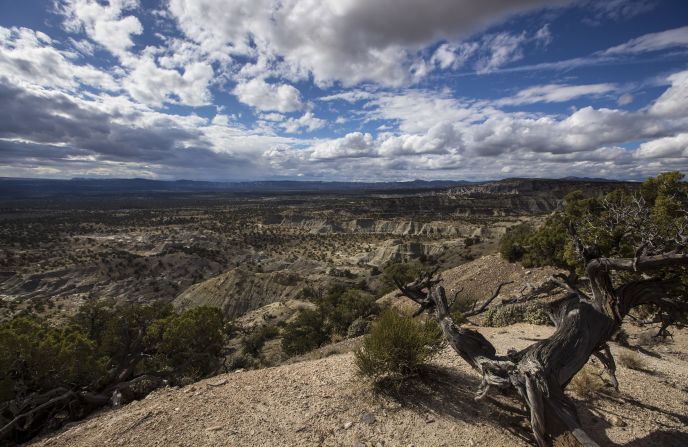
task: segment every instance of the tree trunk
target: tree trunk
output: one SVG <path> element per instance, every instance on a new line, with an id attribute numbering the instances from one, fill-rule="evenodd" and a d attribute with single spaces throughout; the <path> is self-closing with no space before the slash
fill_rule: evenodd
<path id="1" fill-rule="evenodd" d="M 613 269 L 646 272 L 664 268 L 688 265 L 688 254 L 667 254 L 658 256 L 614 259 L 602 258 L 588 259 L 586 272 L 591 284 L 592 296 L 589 300 L 575 292 L 562 301 L 560 309 L 552 314 L 556 327 L 552 336 L 506 356 L 497 356 L 495 347 L 477 331 L 455 326 L 451 318 L 444 289 L 428 274 L 405 286 L 400 285 L 401 293 L 419 303 L 422 310 L 433 307 L 443 333 L 451 347 L 483 377 L 476 399 L 484 398 L 492 388 L 514 389 L 528 406 L 533 434 L 540 447 L 552 445 L 555 439 L 588 447 L 597 445 L 585 432 L 581 426 L 573 403 L 563 391 L 573 377 L 582 369 L 592 354 L 601 359 L 616 388 L 615 364 L 607 343 L 621 324 L 625 316 L 632 308 L 642 304 L 656 304 L 669 311 L 686 311 L 688 305 L 670 299 L 668 294 L 682 286 L 680 281 L 655 279 L 635 281 L 614 289 L 610 273 Z"/>

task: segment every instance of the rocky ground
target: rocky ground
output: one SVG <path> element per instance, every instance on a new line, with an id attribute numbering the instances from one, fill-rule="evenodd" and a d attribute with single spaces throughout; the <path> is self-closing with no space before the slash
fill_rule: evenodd
<path id="1" fill-rule="evenodd" d="M 525 268 L 519 263 L 510 263 L 502 258 L 499 254 L 488 254 L 470 262 L 441 272 L 439 276 L 450 300 L 455 296 L 457 300 L 480 303 L 489 298 L 497 287 L 501 284 L 506 284 L 500 289 L 500 293 L 492 305 L 497 305 L 504 299 L 519 297 L 532 291 L 543 285 L 551 276 L 560 271 L 553 267 Z M 394 291 L 382 297 L 378 301 L 382 306 L 409 307 L 414 309 L 418 306 L 407 298 L 397 297 L 398 291 Z"/>
<path id="2" fill-rule="evenodd" d="M 517 401 L 502 396 L 477 403 L 472 398 L 479 379 L 458 356 L 447 348 L 436 359 L 427 373 L 398 388 L 377 389 L 356 375 L 351 351 L 277 367 L 216 376 L 186 387 L 161 389 L 141 401 L 97 414 L 48 437 L 34 441 L 33 446 L 82 447 L 99 445 L 130 446 L 410 446 L 520 446 L 533 445 L 526 414 Z M 602 445 L 651 446 L 688 446 L 688 364 L 688 330 L 674 330 L 674 339 L 664 343 L 651 344 L 640 329 L 629 328 L 631 349 L 612 344 L 612 350 L 617 360 L 632 349 L 641 362 L 640 369 L 632 370 L 621 364 L 618 371 L 620 389 L 618 393 L 606 388 L 591 399 L 582 399 L 574 394 L 585 429 Z M 548 327 L 518 324 L 504 328 L 480 328 L 481 332 L 502 352 L 511 347 L 520 348 L 549 335 L 553 329 Z"/>

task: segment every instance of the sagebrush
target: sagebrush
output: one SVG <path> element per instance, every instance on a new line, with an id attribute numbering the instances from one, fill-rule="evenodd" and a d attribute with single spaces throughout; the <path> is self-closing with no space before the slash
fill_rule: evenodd
<path id="1" fill-rule="evenodd" d="M 441 330 L 435 321 L 416 319 L 399 313 L 391 309 L 384 312 L 378 320 L 374 322 L 369 332 L 365 337 L 360 348 L 355 353 L 355 363 L 360 374 L 375 379 L 387 378 L 402 379 L 414 374 L 436 354 L 443 347 L 443 339 Z"/>

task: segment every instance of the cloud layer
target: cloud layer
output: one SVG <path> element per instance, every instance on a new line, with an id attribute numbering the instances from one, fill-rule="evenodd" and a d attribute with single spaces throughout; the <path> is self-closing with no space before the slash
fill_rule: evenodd
<path id="1" fill-rule="evenodd" d="M 573 175 L 639 178 L 668 169 L 688 170 L 688 70 L 683 59 L 688 49 L 688 26 L 644 30 L 621 40 L 611 33 L 606 44 L 583 48 L 562 38 L 569 15 L 578 27 L 597 30 L 652 14 L 657 5 L 648 1 L 614 0 L 612 9 L 598 2 L 526 0 L 378 0 L 168 0 L 157 10 L 147 10 L 136 0 L 60 0 L 46 13 L 46 29 L 0 25 L 0 102 L 5 117 L 0 122 L 0 176 L 132 176 L 234 180 L 261 178 L 303 178 L 341 180 L 372 180 L 426 178 L 486 179 L 514 175 L 555 177 Z M 657 71 L 637 69 L 645 57 L 657 62 Z"/>

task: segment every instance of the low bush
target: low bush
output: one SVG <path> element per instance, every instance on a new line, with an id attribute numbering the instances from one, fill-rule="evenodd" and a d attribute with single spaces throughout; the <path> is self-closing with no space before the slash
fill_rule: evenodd
<path id="1" fill-rule="evenodd" d="M 391 309 L 384 312 L 378 320 L 373 323 L 369 333 L 365 336 L 361 348 L 355 351 L 355 363 L 361 375 L 377 380 L 385 378 L 401 380 L 417 372 L 421 366 L 428 362 L 441 348 L 443 344 L 442 332 L 436 322 L 432 321 L 417 319 L 400 314 Z"/>
<path id="2" fill-rule="evenodd" d="M 523 245 L 524 241 L 532 234 L 533 230 L 528 224 L 521 224 L 516 226 L 509 228 L 501 239 L 499 246 L 499 250 L 502 257 L 510 262 L 515 262 L 521 260 L 526 251 Z"/>
<path id="3" fill-rule="evenodd" d="M 303 354 L 320 346 L 329 339 L 329 335 L 326 329 L 324 317 L 321 312 L 316 310 L 306 309 L 299 313 L 295 320 L 287 324 L 283 329 L 282 347 L 285 353 L 290 356 Z"/>
<path id="4" fill-rule="evenodd" d="M 123 385 L 118 390 L 125 401 L 141 397 L 164 383 L 179 385 L 211 375 L 219 368 L 224 340 L 223 319 L 220 310 L 201 306 L 176 314 L 169 303 L 114 305 L 108 301 L 85 304 L 76 315 L 58 326 L 38 317 L 19 316 L 0 323 L 0 426 L 6 425 L 20 413 L 24 413 L 22 423 L 11 426 L 0 435 L 0 444 L 9 445 L 26 441 L 37 434 L 55 428 L 70 420 L 82 418 L 108 401 L 114 386 Z M 95 403 L 79 399 L 72 392 L 87 392 L 104 397 Z M 63 399 L 49 401 L 52 406 L 40 407 L 42 393 L 62 395 Z M 130 381 L 134 382 L 130 387 L 125 384 Z"/>
<path id="5" fill-rule="evenodd" d="M 521 322 L 539 325 L 551 325 L 552 323 L 547 314 L 547 303 L 535 302 L 533 303 L 517 304 L 493 307 L 487 310 L 483 317 L 482 324 L 485 326 L 499 327 L 506 326 Z"/>
<path id="6" fill-rule="evenodd" d="M 643 370 L 647 367 L 646 363 L 643 359 L 638 353 L 631 351 L 623 351 L 619 356 L 619 362 L 627 368 L 635 370 Z"/>
<path id="7" fill-rule="evenodd" d="M 347 331 L 347 338 L 352 338 L 360 336 L 366 333 L 370 326 L 370 322 L 366 319 L 362 317 L 359 317 L 351 323 Z"/>
<path id="8" fill-rule="evenodd" d="M 587 400 L 595 399 L 604 388 L 605 384 L 599 371 L 591 365 L 586 365 L 572 379 L 567 388 L 581 398 Z"/>
<path id="9" fill-rule="evenodd" d="M 266 325 L 261 327 L 249 335 L 243 338 L 242 343 L 244 352 L 254 357 L 258 356 L 265 342 L 276 337 L 279 333 L 278 327 L 271 325 Z"/>
<path id="10" fill-rule="evenodd" d="M 408 283 L 419 277 L 420 273 L 425 269 L 422 263 L 418 261 L 411 261 L 409 262 L 388 263 L 383 269 L 382 274 L 382 280 L 383 284 L 382 289 L 377 292 L 384 294 L 388 293 L 396 289 L 395 278 L 403 283 Z"/>
<path id="11" fill-rule="evenodd" d="M 378 309 L 375 298 L 371 295 L 358 289 L 353 289 L 333 288 L 325 295 L 321 301 L 317 303 L 332 333 L 340 335 L 346 335 L 349 327 L 357 318 L 364 318 L 377 313 Z"/>

